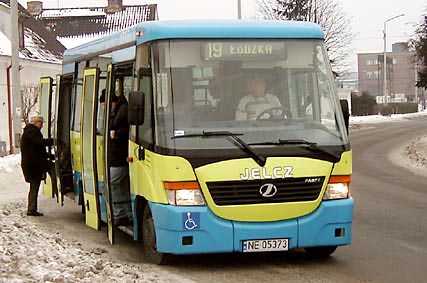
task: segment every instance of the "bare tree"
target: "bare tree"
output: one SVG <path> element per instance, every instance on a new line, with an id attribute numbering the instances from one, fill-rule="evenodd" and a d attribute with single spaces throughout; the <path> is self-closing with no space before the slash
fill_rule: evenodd
<path id="1" fill-rule="evenodd" d="M 41 87 L 37 84 L 28 84 L 24 86 L 24 89 L 22 95 L 22 118 L 26 125 L 29 121 L 29 116 L 34 110 L 34 109 L 38 102 L 38 96 L 40 88 Z"/>
<path id="2" fill-rule="evenodd" d="M 351 44 L 354 36 L 353 36 L 350 25 L 350 20 L 343 11 L 337 0 L 257 0 L 258 8 L 257 18 L 284 20 L 308 21 L 318 24 L 323 28 L 325 36 L 325 43 L 334 74 L 338 77 L 344 75 L 350 71 L 351 64 L 347 56 L 352 53 L 353 49 Z"/>
<path id="3" fill-rule="evenodd" d="M 410 45 L 415 52 L 414 63 L 418 65 L 418 69 L 417 72 L 418 78 L 416 82 L 416 86 L 421 88 L 427 89 L 427 7 L 424 15 L 422 20 L 416 30 L 414 38 L 410 40 Z"/>

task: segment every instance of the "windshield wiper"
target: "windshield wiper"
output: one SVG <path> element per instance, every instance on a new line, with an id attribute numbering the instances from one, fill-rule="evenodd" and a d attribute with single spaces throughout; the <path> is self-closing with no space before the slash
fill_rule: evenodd
<path id="1" fill-rule="evenodd" d="M 291 145 L 306 146 L 306 148 L 311 149 L 309 150 L 320 152 L 328 156 L 333 158 L 334 162 L 338 162 L 339 161 L 341 157 L 340 155 L 333 152 L 331 152 L 320 147 L 315 142 L 311 142 L 301 139 L 280 139 L 277 141 L 264 142 L 254 143 L 249 144 L 252 145 Z"/>
<path id="2" fill-rule="evenodd" d="M 201 138 L 210 137 L 224 137 L 228 139 L 232 143 L 240 148 L 252 158 L 256 162 L 262 167 L 265 165 L 266 161 L 265 157 L 254 152 L 252 148 L 248 144 L 241 140 L 238 136 L 243 135 L 242 133 L 234 133 L 227 131 L 202 131 L 202 133 L 196 133 L 179 135 L 171 137 L 173 139 L 181 138 L 196 137 L 203 137 Z"/>

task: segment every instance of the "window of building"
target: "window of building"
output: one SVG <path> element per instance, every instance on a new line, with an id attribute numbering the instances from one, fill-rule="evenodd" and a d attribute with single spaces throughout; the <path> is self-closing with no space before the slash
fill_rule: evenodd
<path id="1" fill-rule="evenodd" d="M 366 75 L 367 79 L 378 79 L 379 77 L 379 71 L 368 71 L 370 72 L 366 72 Z"/>
<path id="2" fill-rule="evenodd" d="M 368 59 L 370 60 L 366 60 L 366 65 L 378 65 L 378 60 L 376 59 Z"/>

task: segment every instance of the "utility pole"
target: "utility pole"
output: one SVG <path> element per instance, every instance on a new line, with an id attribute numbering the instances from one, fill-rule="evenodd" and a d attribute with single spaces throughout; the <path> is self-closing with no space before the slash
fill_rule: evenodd
<path id="1" fill-rule="evenodd" d="M 17 0 L 11 0 L 10 3 L 11 34 L 11 58 L 12 82 L 11 86 L 12 90 L 12 103 L 13 107 L 11 107 L 12 111 L 11 115 L 13 127 L 13 144 L 10 144 L 10 153 L 14 153 L 15 151 L 19 152 L 21 129 L 22 128 L 21 121 L 21 99 L 20 86 L 19 63 L 19 34 L 18 30 L 19 26 L 18 21 L 19 17 L 18 10 L 18 5 Z"/>
<path id="2" fill-rule="evenodd" d="M 238 15 L 238 19 L 242 19 L 241 8 L 241 0 L 237 0 L 237 5 Z"/>
<path id="3" fill-rule="evenodd" d="M 415 72 L 414 83 L 415 87 L 414 91 L 415 101 L 417 105 L 417 112 L 419 111 L 418 98 L 418 90 L 417 83 L 418 79 L 417 62 L 415 62 L 414 66 Z"/>
<path id="4" fill-rule="evenodd" d="M 383 55 L 383 92 L 385 103 L 386 106 L 387 104 L 387 69 L 386 50 L 386 26 L 387 22 L 402 16 L 404 16 L 404 14 L 399 14 L 401 15 L 398 15 L 388 19 L 384 22 L 383 39 L 384 46 Z"/>

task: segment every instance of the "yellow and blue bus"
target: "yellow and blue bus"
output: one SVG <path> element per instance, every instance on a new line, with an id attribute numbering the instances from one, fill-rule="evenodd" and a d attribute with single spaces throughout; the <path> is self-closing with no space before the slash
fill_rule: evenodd
<path id="1" fill-rule="evenodd" d="M 310 255 L 329 256 L 337 247 L 350 244 L 352 235 L 353 200 L 349 193 L 352 170 L 352 154 L 348 136 L 348 109 L 338 99 L 321 28 L 315 24 L 302 22 L 246 20 L 185 20 L 146 22 L 65 51 L 62 74 L 55 79 L 41 78 L 41 114 L 47 116 L 49 134 L 56 140 L 55 151 L 60 203 L 64 195 L 72 196 L 82 208 L 88 226 L 98 230 L 106 222 L 109 240 L 113 243 L 115 233 L 123 231 L 142 243 L 144 252 L 153 262 L 162 263 L 170 255 L 211 253 L 284 251 L 303 247 Z M 116 226 L 112 210 L 115 201 L 111 193 L 108 168 L 109 152 L 108 128 L 111 103 L 101 108 L 99 98 L 105 88 L 108 103 L 113 95 L 125 96 L 129 102 L 129 151 L 128 162 L 133 225 Z M 274 96 L 275 104 L 270 106 L 267 98 L 248 94 L 250 81 L 257 77 L 263 77 L 257 83 L 270 98 Z M 237 111 L 246 112 L 246 119 L 237 119 Z M 44 190 L 51 194 L 48 185 Z"/>

